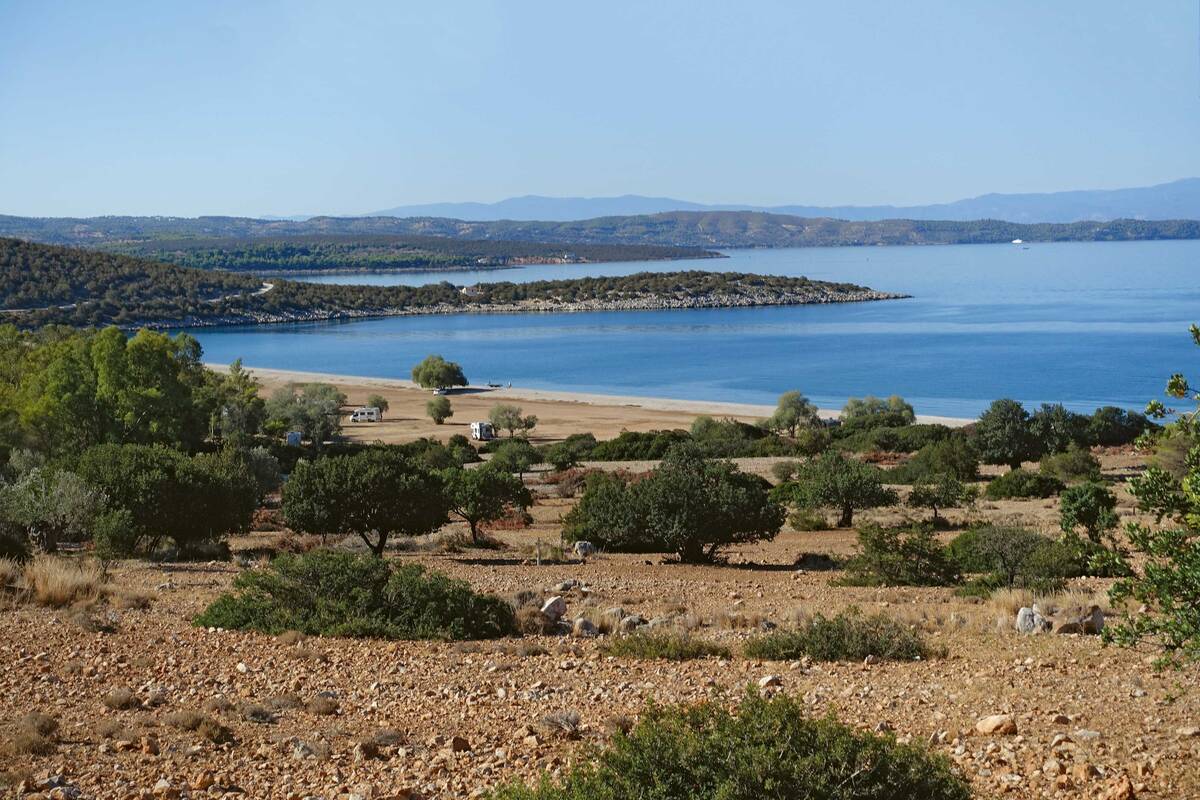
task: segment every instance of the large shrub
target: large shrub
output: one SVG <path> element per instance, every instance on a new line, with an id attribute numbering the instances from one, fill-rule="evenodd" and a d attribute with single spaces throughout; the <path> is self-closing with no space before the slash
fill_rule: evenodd
<path id="1" fill-rule="evenodd" d="M 985 583 L 989 586 L 1020 587 L 1043 591 L 1059 589 L 1064 580 L 1084 574 L 1086 567 L 1086 556 L 1066 543 L 1057 541 L 1025 529 L 999 526 L 982 526 L 967 530 L 957 536 L 948 547 L 949 555 L 962 572 L 982 575 Z"/>
<path id="2" fill-rule="evenodd" d="M 516 631 L 512 607 L 502 599 L 475 593 L 468 584 L 414 564 L 395 566 L 385 560 L 364 555 L 320 550 L 301 555 L 280 555 L 266 568 L 241 572 L 235 580 L 233 592 L 222 595 L 194 620 L 199 625 L 276 634 L 291 630 L 311 635 L 404 639 L 476 639 L 501 637 Z"/>
<path id="3" fill-rule="evenodd" d="M 951 434 L 950 428 L 939 424 L 913 424 L 900 427 L 876 427 L 851 433 L 843 437 L 838 443 L 840 449 L 856 452 L 882 451 L 900 453 L 912 453 L 948 438 Z"/>
<path id="4" fill-rule="evenodd" d="M 283 492 L 282 512 L 289 526 L 299 531 L 320 535 L 358 535 L 375 555 L 382 555 L 392 534 L 417 535 L 434 531 L 446 521 L 448 506 L 441 477 L 415 462 L 398 449 L 378 446 L 352 455 L 321 458 L 314 461 L 299 461 Z"/>
<path id="5" fill-rule="evenodd" d="M 134 546 L 154 550 L 163 539 L 171 539 L 184 554 L 248 528 L 258 497 L 258 485 L 246 462 L 235 452 L 229 451 L 192 457 L 159 445 L 100 445 L 85 452 L 79 459 L 78 470 L 81 477 L 105 492 L 110 509 L 128 511 L 131 525 L 129 539 Z"/>
<path id="6" fill-rule="evenodd" d="M 791 481 L 777 486 L 771 493 L 778 501 L 791 503 L 802 508 L 835 508 L 840 514 L 838 525 L 843 528 L 852 525 L 854 511 L 897 504 L 898 494 L 883 485 L 884 474 L 875 467 L 845 456 L 838 451 L 831 451 L 800 466 Z"/>
<path id="7" fill-rule="evenodd" d="M 1063 491 L 1060 500 L 1061 519 L 1060 524 L 1064 533 L 1073 534 L 1080 528 L 1093 543 L 1102 544 L 1105 535 L 1117 525 L 1117 518 L 1115 513 L 1116 497 L 1102 483 L 1088 481 L 1069 488 Z"/>
<path id="8" fill-rule="evenodd" d="M 898 800 L 905 797 L 926 800 L 970 800 L 969 787 L 946 757 L 930 753 L 923 745 L 897 743 L 894 738 L 857 731 L 830 718 L 809 718 L 801 700 L 780 693 L 769 700 L 749 694 L 733 712 L 715 701 L 692 707 L 650 707 L 629 734 L 618 734 L 593 762 L 570 768 L 557 782 L 547 776 L 533 789 L 517 783 L 494 792 L 493 800 L 806 800 Z"/>
<path id="9" fill-rule="evenodd" d="M 943 586 L 958 583 L 959 570 L 929 527 L 891 528 L 871 525 L 858 530 L 858 549 L 847 562 L 844 582 L 848 585 L 883 586 Z"/>
<path id="10" fill-rule="evenodd" d="M 692 440 L 688 431 L 676 430 L 646 432 L 624 431 L 615 438 L 601 442 L 594 447 L 590 455 L 591 460 L 600 461 L 625 461 L 658 460 L 663 458 L 671 447 Z"/>
<path id="11" fill-rule="evenodd" d="M 1052 476 L 1065 484 L 1082 481 L 1099 481 L 1101 477 L 1100 463 L 1087 448 L 1072 444 L 1064 450 L 1042 458 L 1038 469 L 1042 474 Z"/>
<path id="12" fill-rule="evenodd" d="M 783 526 L 784 510 L 768 496 L 768 484 L 759 477 L 741 472 L 731 462 L 706 460 L 694 445 L 684 445 L 669 450 L 660 467 L 642 479 L 629 483 L 614 475 L 590 477 L 580 503 L 565 517 L 564 534 L 571 540 L 586 540 L 606 550 L 632 552 L 671 552 L 687 563 L 713 560 L 722 546 L 773 538 Z"/>
<path id="13" fill-rule="evenodd" d="M 954 435 L 924 446 L 907 462 L 887 472 L 887 481 L 894 484 L 917 483 L 930 480 L 942 475 L 950 475 L 961 481 L 974 481 L 977 477 L 979 458 L 971 440 L 961 435 Z"/>
<path id="14" fill-rule="evenodd" d="M 1132 443 L 1144 432 L 1153 428 L 1154 424 L 1143 414 L 1112 406 L 1105 406 L 1097 409 L 1089 420 L 1086 431 L 1088 443 L 1103 446 L 1118 446 Z"/>
<path id="15" fill-rule="evenodd" d="M 870 656 L 886 660 L 912 661 L 927 657 L 929 652 L 921 637 L 907 626 L 883 614 L 865 617 L 855 613 L 837 615 L 831 618 L 818 614 L 794 629 L 780 630 L 749 640 L 745 646 L 745 653 L 748 658 L 783 661 L 797 660 L 806 656 L 816 661 L 860 661 Z"/>
<path id="16" fill-rule="evenodd" d="M 1013 499 L 1048 498 L 1062 491 L 1065 487 L 1063 483 L 1055 477 L 1038 472 L 1021 469 L 1015 469 L 993 479 L 987 486 L 985 494 L 988 499 Z"/>
<path id="17" fill-rule="evenodd" d="M 1016 471 L 1024 461 L 1037 459 L 1042 453 L 1041 444 L 1032 430 L 1029 414 L 1017 400 L 1001 399 L 993 402 L 974 425 L 975 442 L 984 463 L 1006 465 Z"/>

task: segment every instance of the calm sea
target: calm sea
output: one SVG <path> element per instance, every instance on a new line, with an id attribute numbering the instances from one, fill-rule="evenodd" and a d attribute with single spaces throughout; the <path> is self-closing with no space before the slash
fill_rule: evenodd
<path id="1" fill-rule="evenodd" d="M 1008 245 L 823 248 L 729 251 L 725 260 L 527 267 L 510 270 L 322 276 L 320 282 L 373 284 L 451 282 L 458 284 L 689 269 L 744 271 L 852 282 L 915 296 L 911 299 L 857 304 L 771 308 L 496 315 L 472 314 L 193 330 L 211 362 L 239 359 L 252 366 L 380 377 L 407 377 L 411 365 L 431 352 L 462 363 L 470 380 L 558 390 L 771 404 L 783 390 L 799 389 L 823 407 L 840 407 L 849 396 L 902 394 L 923 414 L 974 416 L 996 397 L 1015 397 L 1028 405 L 1054 401 L 1084 411 L 1106 403 L 1137 409 L 1160 394 L 1171 372 L 1199 372 L 1200 354 L 1187 333 L 1189 323 L 1200 320 L 1200 241 Z"/>

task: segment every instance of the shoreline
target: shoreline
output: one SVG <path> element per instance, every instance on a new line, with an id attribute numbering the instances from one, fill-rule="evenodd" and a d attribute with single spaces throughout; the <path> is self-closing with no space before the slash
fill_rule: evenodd
<path id="1" fill-rule="evenodd" d="M 768 417 L 775 409 L 774 405 L 740 403 L 633 395 L 624 395 L 539 389 L 526 387 L 491 388 L 481 384 L 450 390 L 449 396 L 494 396 L 497 401 L 520 400 L 606 407 L 631 407 L 654 411 L 690 413 L 700 415 L 760 418 Z M 410 380 L 266 368 L 243 364 L 244 368 L 260 379 L 296 383 L 315 382 L 428 392 Z M 962 427 L 973 423 L 975 419 L 917 414 L 916 423 Z M 836 419 L 841 411 L 837 409 L 817 409 L 821 419 Z M 228 372 L 229 365 L 205 363 L 206 367 L 218 372 Z"/>

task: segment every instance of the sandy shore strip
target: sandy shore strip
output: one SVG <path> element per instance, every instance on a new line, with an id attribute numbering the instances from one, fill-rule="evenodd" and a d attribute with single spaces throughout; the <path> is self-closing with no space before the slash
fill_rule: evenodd
<path id="1" fill-rule="evenodd" d="M 492 402 L 515 400 L 549 403 L 576 404 L 615 408 L 633 408 L 651 411 L 745 419 L 769 418 L 775 406 L 767 405 L 655 397 L 574 392 L 518 387 L 491 388 L 480 384 L 450 391 L 450 397 L 486 398 Z M 428 392 L 409 380 L 274 369 L 244 365 L 268 385 L 288 383 L 321 382 L 344 386 Z M 960 427 L 973 423 L 973 419 L 927 415 L 917 415 L 917 422 Z M 836 409 L 818 409 L 822 419 L 836 419 L 841 411 Z M 209 368 L 219 371 L 227 371 L 228 365 L 208 364 Z"/>

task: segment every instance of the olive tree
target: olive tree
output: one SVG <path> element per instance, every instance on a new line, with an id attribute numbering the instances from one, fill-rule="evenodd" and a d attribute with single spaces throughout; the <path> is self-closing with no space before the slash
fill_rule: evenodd
<path id="1" fill-rule="evenodd" d="M 290 384 L 275 391 L 266 403 L 266 415 L 277 429 L 296 430 L 318 447 L 339 432 L 341 427 L 341 410 L 347 401 L 346 396 L 332 384 L 309 383 L 305 384 Z"/>
<path id="2" fill-rule="evenodd" d="M 975 424 L 975 436 L 976 446 L 984 463 L 1006 465 L 1015 470 L 1025 461 L 1038 459 L 1041 454 L 1041 448 L 1031 428 L 1029 414 L 1017 400 L 1001 399 L 993 402 Z"/>
<path id="3" fill-rule="evenodd" d="M 377 393 L 369 396 L 366 401 L 366 407 L 373 407 L 379 409 L 381 418 L 390 408 L 389 400 L 382 395 Z"/>
<path id="4" fill-rule="evenodd" d="M 832 507 L 840 511 L 839 527 L 852 526 L 854 511 L 894 505 L 899 501 L 895 491 L 883 485 L 881 472 L 878 468 L 850 458 L 837 451 L 830 451 L 806 463 L 799 468 L 792 480 L 777 487 L 774 491 L 778 498 L 806 508 Z"/>
<path id="5" fill-rule="evenodd" d="M 932 509 L 933 521 L 939 520 L 939 510 L 958 507 L 974 500 L 976 496 L 974 488 L 965 484 L 952 474 L 947 473 L 915 483 L 906 501 L 910 507 Z"/>
<path id="6" fill-rule="evenodd" d="M 629 482 L 619 476 L 603 473 L 590 477 L 580 502 L 565 518 L 564 532 L 570 540 L 584 539 L 615 552 L 673 552 L 684 563 L 708 562 L 716 558 L 722 546 L 773 539 L 783 525 L 784 509 L 769 496 L 768 485 L 762 478 L 742 472 L 730 461 L 705 459 L 697 447 L 689 443 L 672 446 L 658 468 L 640 480 Z"/>
<path id="7" fill-rule="evenodd" d="M 446 396 L 437 396 L 426 402 L 426 413 L 436 425 L 444 424 L 445 420 L 453 416 L 453 412 L 450 401 Z"/>
<path id="8" fill-rule="evenodd" d="M 766 419 L 766 426 L 773 431 L 787 431 L 790 437 L 795 437 L 798 428 L 815 426 L 819 421 L 817 407 L 799 391 L 793 390 L 784 393 L 779 397 L 776 409 L 770 418 Z"/>
<path id="9" fill-rule="evenodd" d="M 510 509 L 517 508 L 524 510 L 533 503 L 532 496 L 519 478 L 490 464 L 473 469 L 452 468 L 442 472 L 449 512 L 468 524 L 473 542 L 479 543 L 478 525 L 499 519 Z"/>
<path id="10" fill-rule="evenodd" d="M 499 430 L 507 430 L 510 438 L 514 437 L 518 431 L 525 434 L 536 426 L 538 418 L 534 415 L 524 415 L 521 407 L 509 404 L 497 404 L 489 411 L 489 420 L 494 427 Z"/>
<path id="11" fill-rule="evenodd" d="M 428 356 L 412 368 L 411 375 L 413 381 L 423 388 L 439 388 L 461 386 L 467 386 L 468 382 L 462 368 L 459 364 L 445 360 L 441 355 L 433 354 Z"/>
<path id="12" fill-rule="evenodd" d="M 390 537 L 395 534 L 414 536 L 436 531 L 446 520 L 448 507 L 441 478 L 433 472 L 415 463 L 402 453 L 392 448 L 373 448 L 354 454 L 298 462 L 284 488 L 282 510 L 287 524 L 296 530 L 319 535 L 358 535 L 375 556 L 382 556 Z"/>

